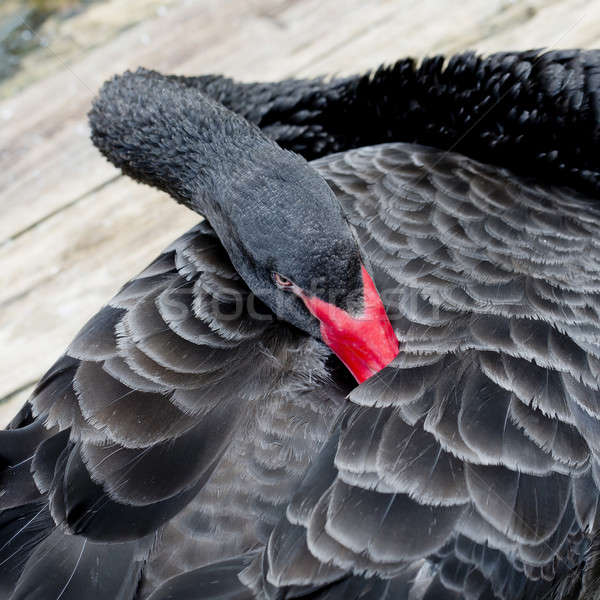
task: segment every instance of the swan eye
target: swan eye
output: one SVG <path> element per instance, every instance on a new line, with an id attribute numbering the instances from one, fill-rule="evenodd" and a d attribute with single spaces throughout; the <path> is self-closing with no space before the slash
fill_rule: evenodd
<path id="1" fill-rule="evenodd" d="M 278 288 L 283 289 L 290 289 L 293 285 L 293 284 L 290 280 L 283 276 L 278 273 L 273 272 L 272 276 L 275 283 Z"/>

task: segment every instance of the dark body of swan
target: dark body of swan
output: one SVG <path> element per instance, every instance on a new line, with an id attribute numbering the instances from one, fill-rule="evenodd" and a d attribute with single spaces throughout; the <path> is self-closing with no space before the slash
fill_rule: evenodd
<path id="1" fill-rule="evenodd" d="M 402 348 L 392 364 L 358 386 L 317 336 L 270 316 L 268 305 L 256 300 L 217 237 L 214 223 L 202 223 L 179 238 L 90 321 L 44 378 L 9 430 L 1 432 L 0 590 L 11 600 L 30 598 L 309 598 L 330 599 L 594 597 L 596 571 L 594 537 L 598 499 L 596 451 L 600 451 L 600 261 L 598 189 L 598 53 L 554 53 L 535 61 L 532 54 L 456 58 L 445 73 L 435 60 L 416 72 L 407 62 L 369 79 L 241 85 L 219 78 L 167 78 L 149 71 L 126 75 L 107 85 L 92 114 L 93 139 L 106 155 L 134 177 L 164 187 L 186 202 L 188 178 L 175 191 L 170 169 L 189 155 L 174 152 L 167 135 L 146 149 L 147 137 L 162 129 L 142 109 L 155 101 L 183 119 L 200 89 L 255 122 L 282 145 L 313 159 L 309 166 L 324 178 L 354 229 Z M 457 147 L 465 154 L 510 167 L 522 175 L 457 154 L 402 141 Z M 480 104 L 482 114 L 499 98 L 501 104 L 469 132 Z M 445 106 L 442 90 L 463 102 Z M 115 113 L 128 115 L 127 123 L 116 123 Z M 242 297 L 242 311 L 230 305 Z"/>

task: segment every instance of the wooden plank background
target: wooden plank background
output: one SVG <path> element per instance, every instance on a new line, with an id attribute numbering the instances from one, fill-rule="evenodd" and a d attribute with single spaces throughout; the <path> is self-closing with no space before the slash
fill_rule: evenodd
<path id="1" fill-rule="evenodd" d="M 134 15 L 128 14 L 119 0 L 105 0 L 57 28 L 53 44 L 27 64 L 12 85 L 20 91 L 5 86 L 0 111 L 0 425 L 4 424 L 24 401 L 35 382 L 62 352 L 79 328 L 128 279 L 147 264 L 159 250 L 197 221 L 198 217 L 163 194 L 123 177 L 99 155 L 89 140 L 86 114 L 96 90 L 111 74 L 140 66 L 181 74 L 223 73 L 242 80 L 276 80 L 284 77 L 347 74 L 366 70 L 408 55 L 420 57 L 440 53 L 448 54 L 471 48 L 486 53 L 499 50 L 551 47 L 599 47 L 600 38 L 600 0 L 461 0 L 460 4 L 442 0 L 184 0 L 175 1 L 137 0 L 132 3 Z"/>

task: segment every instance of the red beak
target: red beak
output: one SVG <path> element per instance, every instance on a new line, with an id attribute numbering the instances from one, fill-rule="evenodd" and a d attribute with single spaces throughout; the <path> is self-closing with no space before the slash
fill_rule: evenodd
<path id="1" fill-rule="evenodd" d="M 385 367 L 397 356 L 399 349 L 398 342 L 380 297 L 370 276 L 363 265 L 362 272 L 364 295 L 364 309 L 362 314 L 356 317 L 334 305 L 314 296 L 310 297 L 301 292 L 300 295 L 308 309 L 320 322 L 321 333 L 323 340 L 349 369 L 359 383 L 364 381 Z"/>

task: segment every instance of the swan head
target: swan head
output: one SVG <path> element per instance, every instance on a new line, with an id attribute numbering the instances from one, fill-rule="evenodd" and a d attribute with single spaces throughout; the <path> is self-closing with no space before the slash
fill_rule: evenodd
<path id="1" fill-rule="evenodd" d="M 282 149 L 246 120 L 196 91 L 179 84 L 176 79 L 128 72 L 105 83 L 89 114 L 93 141 L 108 159 L 135 179 L 167 191 L 176 199 L 206 217 L 218 236 L 237 272 L 254 295 L 270 308 L 272 315 L 324 341 L 360 382 L 385 367 L 398 353 L 398 343 L 378 292 L 365 264 L 359 245 L 337 199 L 323 178 L 300 156 Z"/>

